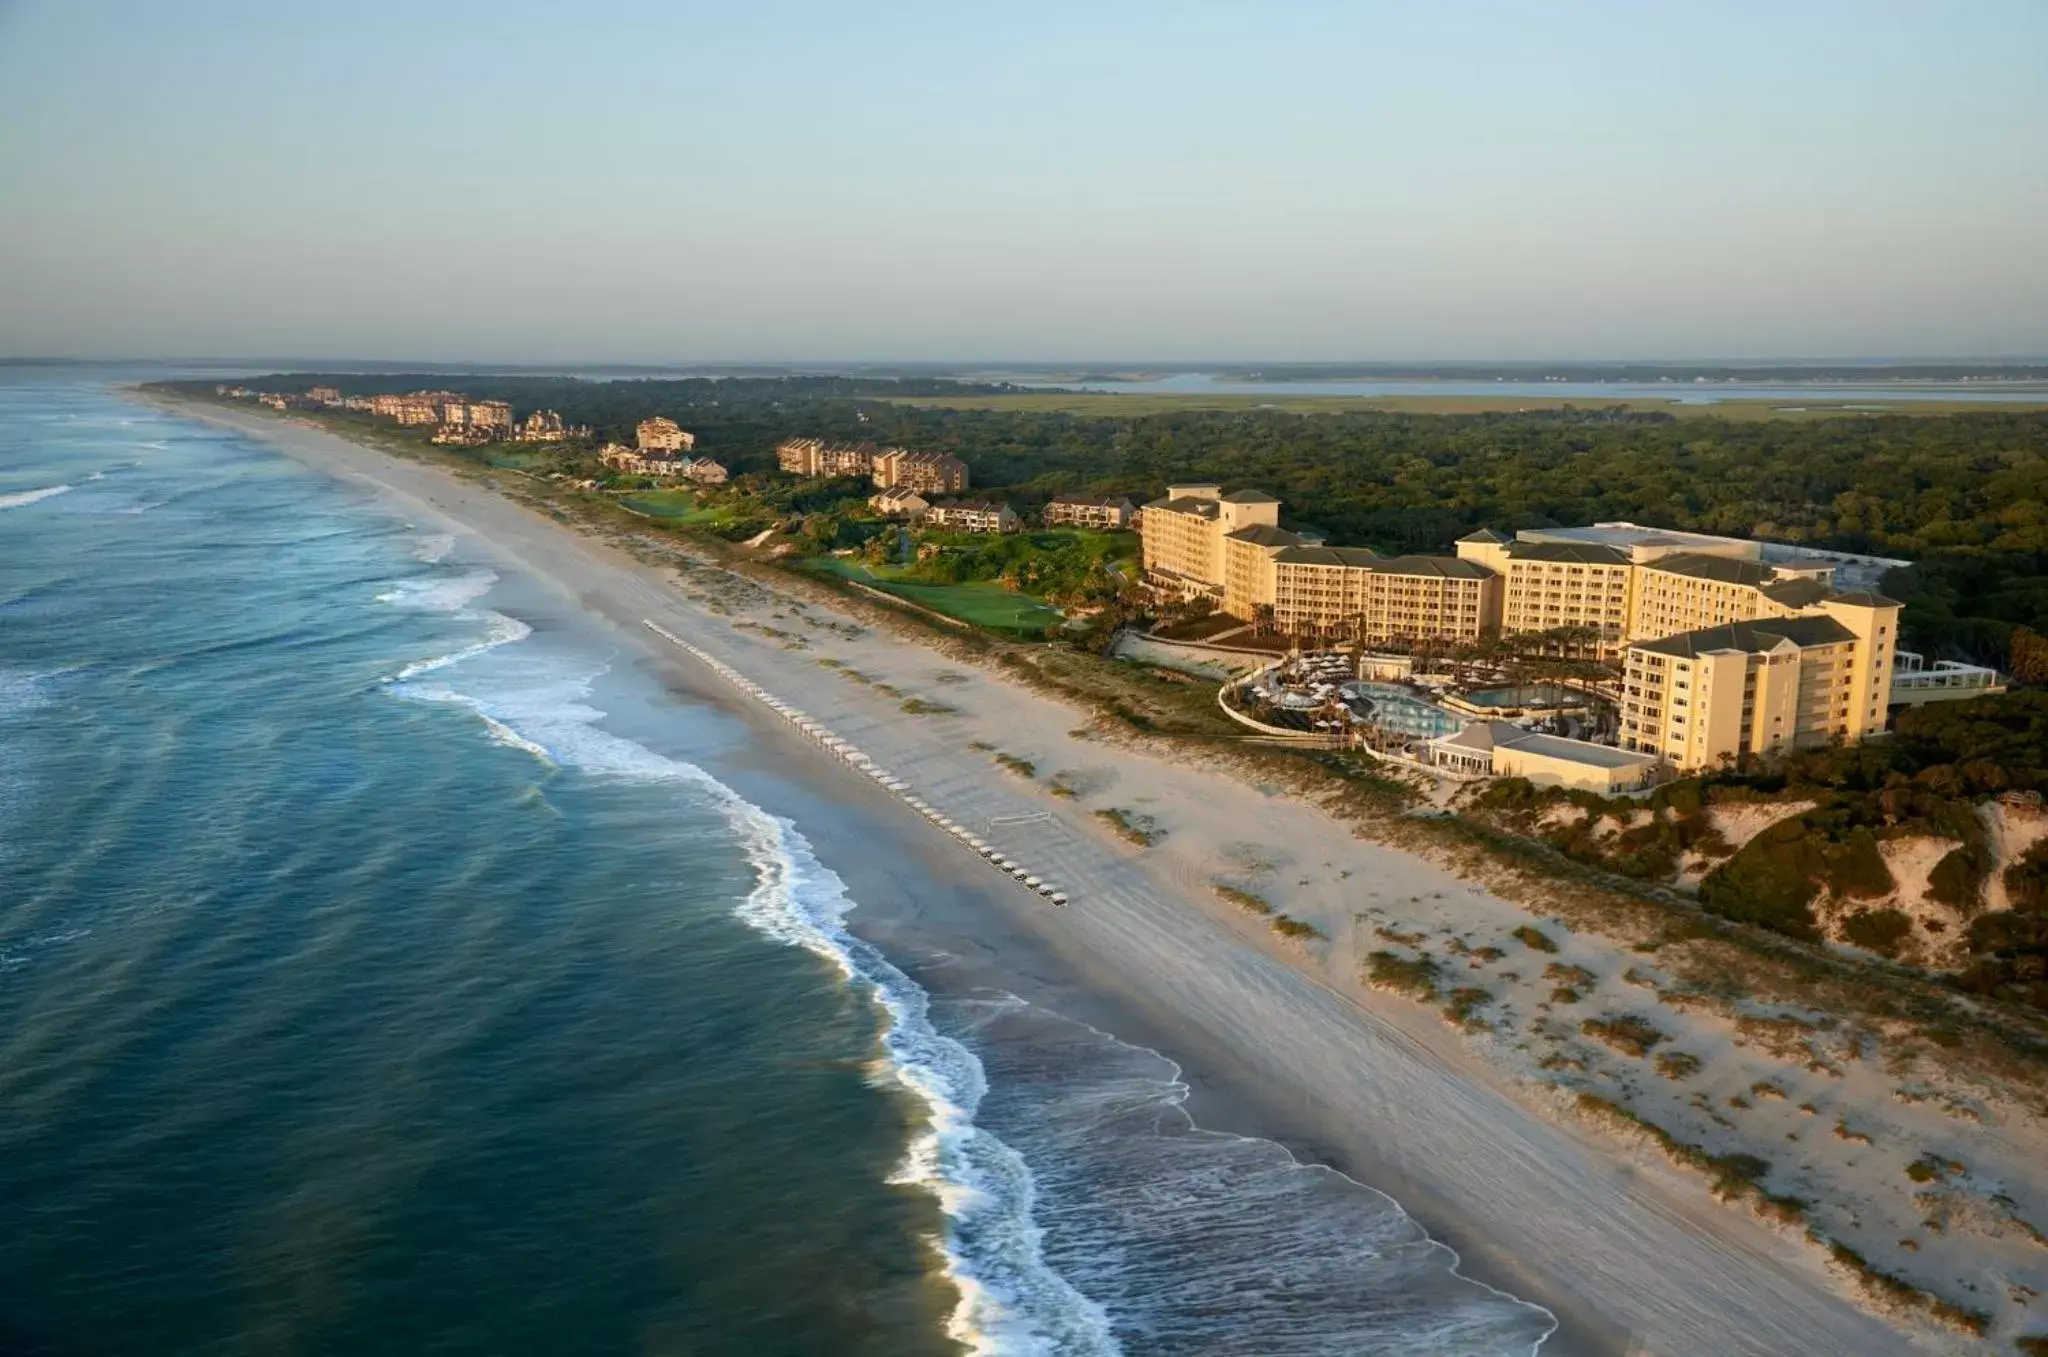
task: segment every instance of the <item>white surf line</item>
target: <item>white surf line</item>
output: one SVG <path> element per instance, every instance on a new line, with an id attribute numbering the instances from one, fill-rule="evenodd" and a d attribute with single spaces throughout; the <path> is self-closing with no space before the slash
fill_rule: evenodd
<path id="1" fill-rule="evenodd" d="M 824 725 L 753 682 L 731 667 L 648 618 L 642 623 L 662 639 L 692 655 L 738 689 L 762 703 L 819 746 L 896 795 L 898 799 L 1008 877 L 1060 907 L 1070 904 L 1070 896 L 973 834 L 969 827 L 915 794 L 912 788 Z M 1040 817 L 1010 817 L 1019 821 Z"/>

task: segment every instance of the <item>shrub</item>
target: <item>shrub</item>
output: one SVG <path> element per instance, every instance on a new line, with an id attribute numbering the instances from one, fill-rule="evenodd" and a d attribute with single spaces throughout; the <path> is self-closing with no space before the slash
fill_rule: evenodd
<path id="1" fill-rule="evenodd" d="M 1818 889 L 1815 880 L 1822 868 L 1817 840 L 1809 839 L 1803 815 L 1769 827 L 1705 877 L 1700 886 L 1701 906 L 1708 911 L 1738 922 L 1753 924 L 1808 941 L 1818 941 L 1818 932 L 1809 906 Z"/>
<path id="2" fill-rule="evenodd" d="M 1389 951 L 1376 951 L 1369 954 L 1367 960 L 1367 981 L 1375 988 L 1405 995 L 1415 999 L 1427 1001 L 1435 999 L 1440 969 L 1436 961 L 1427 955 L 1411 960 Z"/>
<path id="3" fill-rule="evenodd" d="M 1868 829 L 1859 827 L 1852 830 L 1838 843 L 1831 846 L 1824 854 L 1826 865 L 1825 881 L 1836 894 L 1851 898 L 1882 898 L 1896 890 L 1896 883 L 1884 861 L 1875 838 Z"/>
<path id="4" fill-rule="evenodd" d="M 1107 825 L 1122 839 L 1141 848 L 1151 847 L 1164 838 L 1165 834 L 1151 818 L 1118 808 L 1094 811 L 1095 818 Z"/>
<path id="5" fill-rule="evenodd" d="M 1912 922 L 1909 916 L 1894 907 L 1877 910 L 1861 910 L 1848 917 L 1843 923 L 1842 930 L 1845 940 L 1854 945 L 1887 957 L 1895 957 L 1900 949 L 1900 944 L 1911 934 Z"/>
<path id="6" fill-rule="evenodd" d="M 1036 774 L 1035 764 L 1028 760 L 1006 753 L 997 753 L 994 760 L 1007 770 L 1026 778 L 1034 778 Z"/>
<path id="7" fill-rule="evenodd" d="M 1982 905 L 1982 882 L 1991 865 L 1984 849 L 1973 843 L 1965 843 L 1943 856 L 1929 875 L 1927 894 L 1931 900 L 1966 913 L 1973 912 Z M 2009 868 L 2006 880 L 2012 882 Z"/>
<path id="8" fill-rule="evenodd" d="M 2003 875 L 2012 910 L 2032 914 L 2048 913 L 2048 839 L 2040 840 L 2006 867 Z"/>
<path id="9" fill-rule="evenodd" d="M 1664 1052 L 1657 1057 L 1655 1064 L 1658 1073 L 1667 1079 L 1678 1080 L 1689 1078 L 1701 1069 L 1702 1063 L 1697 1056 L 1682 1052 Z"/>
<path id="10" fill-rule="evenodd" d="M 1322 939 L 1326 936 L 1314 925 L 1282 914 L 1274 916 L 1271 922 L 1272 930 L 1284 937 L 1297 940 Z"/>
<path id="11" fill-rule="evenodd" d="M 1551 1002 L 1555 1004 L 1570 1005 L 1580 1002 L 1581 998 L 1579 991 L 1569 986 L 1559 986 L 1552 990 L 1550 997 Z"/>
<path id="12" fill-rule="evenodd" d="M 1492 1003 L 1493 997 L 1489 990 L 1479 987 L 1460 987 L 1452 990 L 1443 1012 L 1449 1021 L 1462 1026 L 1483 1025 L 1476 1024 L 1473 1015 L 1478 1009 Z"/>
<path id="13" fill-rule="evenodd" d="M 1274 909 L 1265 899 L 1253 893 L 1222 883 L 1212 883 L 1212 889 L 1221 899 L 1254 913 L 1261 915 L 1271 915 Z"/>
<path id="14" fill-rule="evenodd" d="M 1531 926 L 1523 925 L 1513 929 L 1512 936 L 1532 950 L 1547 953 L 1556 953 L 1558 949 L 1557 944 L 1541 931 Z"/>
<path id="15" fill-rule="evenodd" d="M 1599 1040 L 1612 1048 L 1639 1058 L 1664 1039 L 1664 1034 L 1647 1020 L 1633 1015 L 1621 1015 L 1598 1019 L 1585 1019 L 1580 1026 L 1582 1034 Z"/>
<path id="16" fill-rule="evenodd" d="M 955 714 L 958 709 L 947 704 L 913 697 L 901 703 L 901 711 L 912 716 Z"/>

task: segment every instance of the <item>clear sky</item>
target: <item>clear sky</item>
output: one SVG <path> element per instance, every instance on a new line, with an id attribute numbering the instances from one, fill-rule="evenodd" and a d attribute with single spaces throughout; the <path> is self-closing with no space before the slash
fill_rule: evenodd
<path id="1" fill-rule="evenodd" d="M 0 354 L 343 356 L 493 361 L 1064 360 L 2048 355 L 2048 0 L 1718 0 L 1705 4 L 1042 0 L 1029 3 L 644 0 L 0 0 Z"/>

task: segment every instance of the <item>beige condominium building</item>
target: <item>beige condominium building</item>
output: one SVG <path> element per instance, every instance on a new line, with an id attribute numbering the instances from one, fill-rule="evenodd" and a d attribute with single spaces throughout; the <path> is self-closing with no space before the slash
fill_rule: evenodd
<path id="1" fill-rule="evenodd" d="M 804 478 L 833 478 L 871 475 L 878 450 L 872 443 L 836 443 L 814 437 L 789 439 L 777 446 L 778 464 L 781 470 Z"/>
<path id="2" fill-rule="evenodd" d="M 961 531 L 985 533 L 1003 533 L 1017 530 L 1021 525 L 1021 520 L 1007 503 L 987 501 L 958 501 L 933 504 L 922 514 L 922 522 L 927 525 Z"/>
<path id="3" fill-rule="evenodd" d="M 1106 530 L 1122 530 L 1130 527 L 1137 510 L 1129 499 L 1121 496 L 1092 496 L 1076 494 L 1060 494 L 1049 501 L 1044 508 L 1042 518 L 1047 526 L 1073 526 Z"/>
<path id="4" fill-rule="evenodd" d="M 696 435 L 680 428 L 673 420 L 657 416 L 640 422 L 636 427 L 636 446 L 643 451 L 675 453 L 694 449 Z"/>
<path id="5" fill-rule="evenodd" d="M 1710 767 L 1745 756 L 1861 739 L 1885 728 L 1901 604 L 1874 593 L 1832 594 L 1804 614 L 1735 622 L 1632 643 L 1627 649 L 1621 708 L 1621 747 L 1660 755 L 1682 770 Z"/>
<path id="6" fill-rule="evenodd" d="M 969 487 L 969 473 L 967 465 L 959 459 L 943 453 L 890 448 L 875 454 L 872 464 L 872 482 L 879 489 L 903 487 L 929 495 L 959 493 Z"/>

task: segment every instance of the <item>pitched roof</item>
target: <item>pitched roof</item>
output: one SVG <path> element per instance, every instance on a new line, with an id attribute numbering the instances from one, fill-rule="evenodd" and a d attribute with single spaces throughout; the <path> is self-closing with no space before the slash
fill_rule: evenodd
<path id="1" fill-rule="evenodd" d="M 1242 541 L 1260 547 L 1292 547 L 1305 545 L 1307 540 L 1298 534 L 1269 525 L 1259 524 L 1236 530 L 1226 535 L 1228 540 Z"/>
<path id="2" fill-rule="evenodd" d="M 1898 608 L 1904 605 L 1898 601 L 1872 591 L 1856 591 L 1832 595 L 1831 601 L 1866 607 L 1887 607 Z"/>
<path id="3" fill-rule="evenodd" d="M 1648 563 L 1648 569 L 1716 582 L 1756 586 L 1770 582 L 1774 577 L 1774 568 L 1761 562 L 1695 553 L 1676 553 Z"/>
<path id="4" fill-rule="evenodd" d="M 1009 511 L 1010 506 L 1005 503 L 985 500 L 968 500 L 941 503 L 931 506 L 936 511 L 949 511 L 999 513 Z"/>
<path id="5" fill-rule="evenodd" d="M 1482 528 L 1457 539 L 1460 543 L 1501 544 L 1511 541 L 1507 535 L 1490 528 Z"/>
<path id="6" fill-rule="evenodd" d="M 1515 542 L 1508 546 L 1508 556 L 1513 560 L 1526 560 L 1583 564 L 1624 565 L 1630 562 L 1630 554 L 1619 548 L 1595 544 L 1569 543 Z"/>
<path id="7" fill-rule="evenodd" d="M 1826 585 L 1812 578 L 1797 577 L 1770 582 L 1760 587 L 1764 596 L 1779 604 L 1790 607 L 1806 607 L 1832 597 L 1834 592 Z"/>
<path id="8" fill-rule="evenodd" d="M 1376 573 L 1432 576 L 1448 578 L 1486 580 L 1494 577 L 1494 573 L 1478 563 L 1450 557 L 1415 555 L 1404 555 L 1377 561 L 1372 567 Z"/>
<path id="9" fill-rule="evenodd" d="M 1737 623 L 1675 635 L 1648 642 L 1636 643 L 1632 648 L 1680 658 L 1694 658 L 1700 654 L 1724 650 L 1737 650 L 1753 654 L 1767 652 L 1788 641 L 1802 648 L 1853 641 L 1856 636 L 1834 619 L 1824 615 Z"/>
<path id="10" fill-rule="evenodd" d="M 1354 548 L 1298 545 L 1288 547 L 1277 553 L 1274 559 L 1277 563 L 1328 566 L 1344 566 L 1363 567 L 1378 563 L 1382 558 L 1368 548 Z"/>
<path id="11" fill-rule="evenodd" d="M 1493 573 L 1477 563 L 1448 557 L 1410 555 L 1386 558 L 1366 548 L 1355 548 L 1301 545 L 1288 547 L 1275 554 L 1276 563 L 1360 568 L 1381 574 L 1425 576 L 1481 580 L 1493 578 Z"/>
<path id="12" fill-rule="evenodd" d="M 1051 498 L 1051 504 L 1104 508 L 1111 508 L 1130 505 L 1130 500 L 1126 496 L 1090 495 L 1075 493 L 1061 493 Z"/>
<path id="13" fill-rule="evenodd" d="M 1225 494 L 1220 497 L 1222 502 L 1237 504 L 1256 504 L 1279 503 L 1278 497 L 1253 489 L 1242 489 Z"/>

